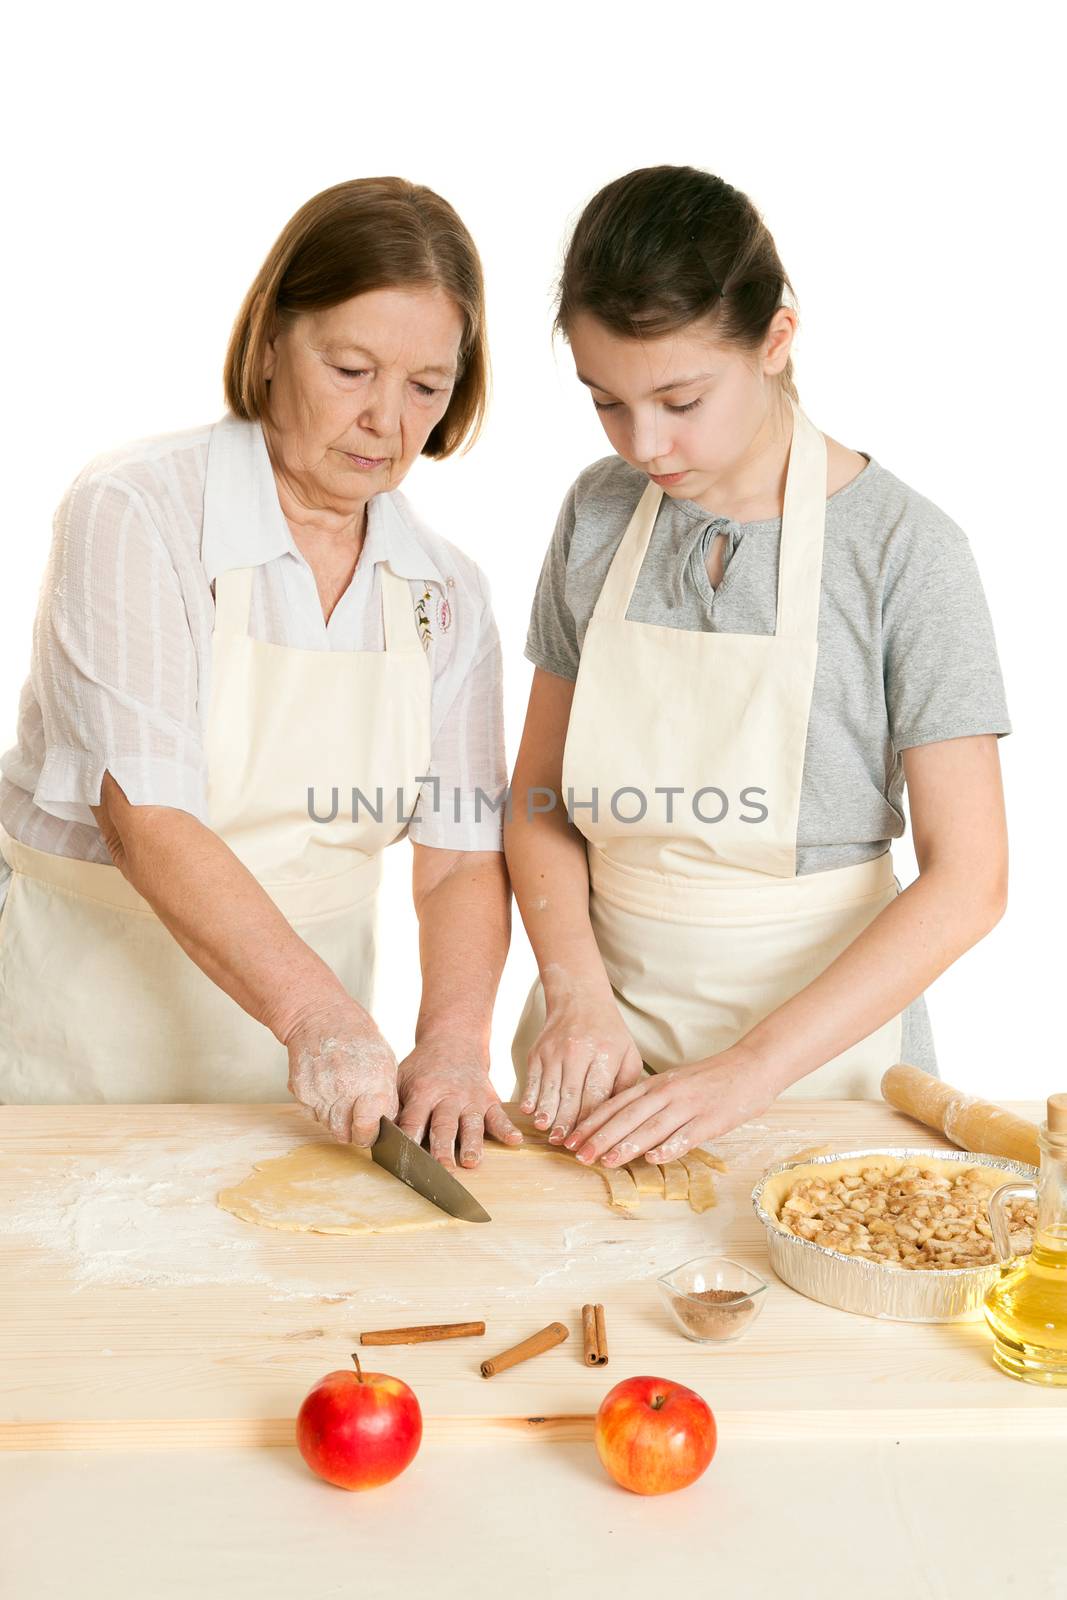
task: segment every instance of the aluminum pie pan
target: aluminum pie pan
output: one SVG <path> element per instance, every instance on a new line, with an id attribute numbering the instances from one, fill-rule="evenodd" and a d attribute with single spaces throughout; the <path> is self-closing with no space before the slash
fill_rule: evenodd
<path id="1" fill-rule="evenodd" d="M 769 1180 L 783 1172 L 827 1166 L 850 1159 L 876 1156 L 917 1163 L 945 1162 L 967 1168 L 984 1167 L 996 1173 L 1002 1182 L 1022 1179 L 1036 1182 L 1039 1174 L 1036 1166 L 1001 1157 L 945 1149 L 879 1146 L 848 1149 L 804 1159 L 782 1161 L 767 1169 L 752 1191 L 752 1203 L 766 1234 L 771 1267 L 782 1281 L 808 1298 L 851 1313 L 886 1320 L 928 1323 L 974 1320 L 982 1316 L 984 1296 L 1001 1275 L 1002 1263 L 942 1270 L 907 1269 L 884 1265 L 839 1252 L 784 1231 L 761 1202 Z"/>

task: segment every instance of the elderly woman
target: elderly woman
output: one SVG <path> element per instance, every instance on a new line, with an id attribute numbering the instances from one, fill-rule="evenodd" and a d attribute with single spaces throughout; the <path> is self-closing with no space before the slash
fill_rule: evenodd
<path id="1" fill-rule="evenodd" d="M 0 790 L 0 1100 L 11 1102 L 275 1101 L 287 1087 L 339 1141 L 371 1144 L 384 1114 L 450 1164 L 477 1164 L 484 1135 L 520 1142 L 488 1080 L 489 1021 L 510 932 L 498 801 L 505 784 L 499 643 L 483 575 L 472 561 L 422 523 L 398 489 L 418 454 L 441 460 L 474 441 L 484 414 L 488 377 L 481 266 L 471 238 L 451 206 L 427 188 L 384 177 L 340 183 L 309 200 L 283 230 L 245 298 L 225 358 L 226 415 L 216 424 L 138 442 L 93 460 L 77 477 L 59 507 L 14 748 L 3 757 Z M 413 1052 L 399 1065 L 371 1017 L 376 893 L 385 846 L 410 835 L 423 984 Z"/>

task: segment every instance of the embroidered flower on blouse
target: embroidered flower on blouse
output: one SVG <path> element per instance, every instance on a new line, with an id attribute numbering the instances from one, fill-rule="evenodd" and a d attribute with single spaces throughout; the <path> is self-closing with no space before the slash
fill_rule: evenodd
<path id="1" fill-rule="evenodd" d="M 428 648 L 434 637 L 434 631 L 431 622 L 429 608 L 432 603 L 434 621 L 438 635 L 448 632 L 454 622 L 454 610 L 452 601 L 447 593 L 434 597 L 428 584 L 424 584 L 424 590 L 415 607 L 416 618 L 424 650 Z M 455 579 L 450 577 L 445 580 L 447 591 L 455 588 Z"/>
<path id="2" fill-rule="evenodd" d="M 432 596 L 429 588 L 425 587 L 422 595 L 416 604 L 415 611 L 420 637 L 424 650 L 427 650 L 432 640 L 432 632 L 426 606 L 431 602 Z"/>

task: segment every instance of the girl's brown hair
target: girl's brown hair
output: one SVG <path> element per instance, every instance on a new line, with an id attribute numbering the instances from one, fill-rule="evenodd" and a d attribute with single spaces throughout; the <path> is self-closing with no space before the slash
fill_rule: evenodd
<path id="1" fill-rule="evenodd" d="M 713 317 L 715 338 L 750 351 L 760 347 L 787 288 L 795 307 L 795 296 L 770 233 L 750 199 L 718 176 L 691 167 L 660 166 L 635 170 L 602 188 L 583 209 L 570 240 L 559 282 L 555 330 L 567 337 L 574 315 L 585 310 L 621 337 L 654 338 L 682 330 L 700 319 Z M 786 393 L 797 400 L 791 355 L 778 379 Z"/>
<path id="2" fill-rule="evenodd" d="M 432 190 L 394 176 L 348 180 L 316 194 L 295 213 L 276 240 L 244 299 L 229 340 L 224 369 L 225 398 L 230 410 L 247 421 L 269 416 L 269 382 L 263 377 L 265 345 L 301 313 L 328 309 L 356 295 L 383 288 L 439 287 L 449 295 L 463 316 L 458 375 L 447 410 L 428 437 L 421 454 L 440 459 L 473 445 L 484 421 L 490 381 L 482 268 L 474 242 L 454 209 Z"/>

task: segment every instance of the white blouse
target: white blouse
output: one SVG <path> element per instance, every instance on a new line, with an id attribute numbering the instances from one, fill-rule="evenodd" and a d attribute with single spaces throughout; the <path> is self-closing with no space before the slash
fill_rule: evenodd
<path id="1" fill-rule="evenodd" d="M 259 640 L 300 649 L 356 651 L 384 649 L 379 563 L 406 579 L 432 672 L 430 773 L 407 831 L 412 841 L 444 849 L 500 850 L 501 818 L 475 792 L 497 798 L 506 785 L 500 644 L 484 575 L 473 561 L 422 523 L 399 490 L 369 500 L 365 542 L 350 584 L 325 622 L 312 569 L 298 549 L 283 515 L 261 427 L 229 415 L 213 425 L 138 441 L 89 462 L 59 505 L 33 633 L 31 669 L 20 698 L 16 745 L 0 759 L 0 823 L 14 839 L 47 852 L 106 863 L 111 859 L 88 806 L 99 803 L 102 774 L 109 769 L 132 803 L 176 806 L 207 822 L 204 746 L 212 661 L 213 579 L 221 571 L 255 565 L 249 632 Z M 0 857 L 0 904 L 10 871 Z"/>

